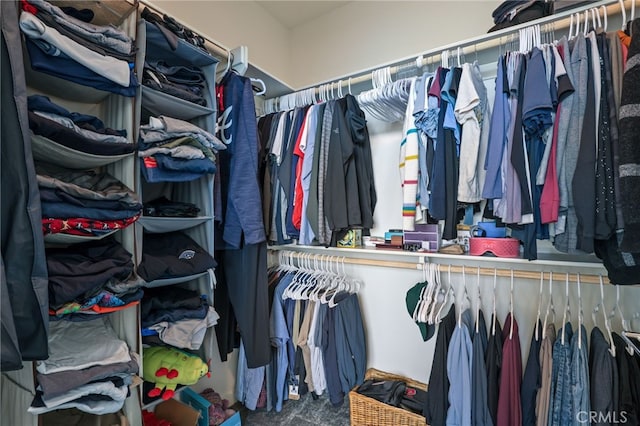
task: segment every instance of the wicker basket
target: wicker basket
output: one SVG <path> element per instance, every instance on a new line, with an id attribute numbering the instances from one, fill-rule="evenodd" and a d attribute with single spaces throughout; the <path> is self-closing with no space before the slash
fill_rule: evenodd
<path id="1" fill-rule="evenodd" d="M 404 409 L 391 406 L 366 396 L 359 394 L 354 387 L 349 393 L 350 411 L 350 422 L 352 426 L 426 426 L 426 421 L 424 417 Z M 427 389 L 427 385 L 402 376 L 388 373 L 374 369 L 368 369 L 365 376 L 366 379 L 394 380 L 400 380 L 405 382 L 409 386 L 425 390 Z"/>

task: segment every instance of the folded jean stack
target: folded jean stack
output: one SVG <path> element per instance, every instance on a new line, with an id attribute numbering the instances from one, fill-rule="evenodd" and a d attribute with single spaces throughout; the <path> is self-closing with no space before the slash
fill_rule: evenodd
<path id="1" fill-rule="evenodd" d="M 139 360 L 138 355 L 130 351 L 126 343 L 118 338 L 110 324 L 104 317 L 94 321 L 75 323 L 64 321 L 50 323 L 49 346 L 49 359 L 37 362 L 36 369 L 37 386 L 36 393 L 28 412 L 36 415 L 60 409 L 75 408 L 82 411 L 99 415 L 117 412 L 122 409 L 125 400 L 129 394 L 129 387 L 133 382 L 134 375 L 139 372 Z"/>
<path id="2" fill-rule="evenodd" d="M 85 168 L 98 167 L 121 159 L 135 152 L 135 144 L 129 143 L 126 131 L 108 128 L 100 119 L 94 116 L 70 111 L 52 102 L 48 97 L 41 95 L 28 96 L 29 124 L 35 159 L 50 162 L 62 166 L 72 168 Z"/>
<path id="3" fill-rule="evenodd" d="M 141 287 L 145 282 L 135 275 L 132 255 L 128 252 L 116 241 L 111 236 L 102 240 L 73 245 L 66 248 L 46 248 L 46 255 L 49 283 L 49 312 L 51 320 L 87 321 L 96 319 L 106 314 L 128 308 L 138 304 L 143 295 Z"/>
<path id="4" fill-rule="evenodd" d="M 206 296 L 200 296 L 197 291 L 175 287 L 165 287 L 160 289 L 145 289 L 145 295 L 142 300 L 141 311 L 143 343 L 152 345 L 165 344 L 184 349 L 196 350 L 200 349 L 205 335 L 206 329 L 217 324 L 219 316 L 212 306 L 208 305 Z"/>
<path id="5" fill-rule="evenodd" d="M 227 149 L 225 145 L 214 135 L 191 123 L 166 116 L 149 117 L 149 124 L 140 126 L 139 154 L 141 158 L 141 170 L 146 181 L 151 183 L 160 182 L 183 182 L 195 180 L 206 174 L 212 174 L 216 172 L 215 155 L 219 150 Z"/>
<path id="6" fill-rule="evenodd" d="M 91 237 L 100 238 L 130 226 L 139 218 L 142 208 L 139 198 L 134 192 L 114 177 L 105 172 L 91 171 L 72 171 L 49 164 L 39 163 L 36 166 L 37 179 L 40 192 L 42 211 L 42 227 L 45 237 L 51 234 L 65 234 L 70 236 Z"/>
<path id="7" fill-rule="evenodd" d="M 32 69 L 86 86 L 105 91 L 131 97 L 135 96 L 138 84 L 133 68 L 135 53 L 133 40 L 121 30 L 112 26 L 98 26 L 66 14 L 63 10 L 43 0 L 22 1 L 23 10 L 20 17 L 20 29 L 25 34 L 27 51 Z"/>

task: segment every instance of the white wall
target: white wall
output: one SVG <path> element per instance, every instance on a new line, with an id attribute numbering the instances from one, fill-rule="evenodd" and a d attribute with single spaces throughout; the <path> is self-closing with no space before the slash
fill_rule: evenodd
<path id="1" fill-rule="evenodd" d="M 354 1 L 293 29 L 291 33 L 291 81 L 287 81 L 293 88 L 299 88 L 417 54 L 430 49 L 486 33 L 493 24 L 491 13 L 500 2 L 495 0 L 439 1 Z"/>
<path id="2" fill-rule="evenodd" d="M 375 2 L 355 1 L 288 32 L 252 2 L 190 2 L 158 1 L 161 7 L 215 39 L 229 46 L 249 44 L 251 61 L 294 87 L 301 87 L 422 52 L 428 49 L 485 33 L 492 24 L 491 12 L 501 1 L 387 1 Z M 347 265 L 347 272 L 365 283 L 359 295 L 367 332 L 368 366 L 405 375 L 424 382 L 428 380 L 434 350 L 435 338 L 423 343 L 418 329 L 406 311 L 405 292 L 422 278 L 422 272 L 416 271 L 365 266 Z M 399 123 L 391 125 L 369 120 L 379 201 L 375 216 L 376 226 L 375 233 L 401 224 L 400 209 L 395 210 L 390 206 L 401 205 L 400 186 L 397 165 L 397 145 L 401 137 Z M 539 298 L 537 280 L 516 280 L 514 292 L 514 313 L 519 323 L 523 362 L 527 356 Z M 211 384 L 227 398 L 233 399 L 236 357 L 228 363 L 214 362 L 214 379 L 200 381 L 198 388 Z M 584 284 L 581 289 L 586 324 L 589 332 L 592 326 L 591 313 L 599 298 L 598 285 Z M 496 295 L 498 317 L 502 323 L 509 309 L 509 279 L 499 277 Z M 640 310 L 638 288 L 621 288 L 621 302 L 627 318 Z M 563 277 L 558 276 L 553 285 L 553 295 L 556 308 L 555 325 L 561 327 L 565 295 Z M 490 321 L 492 301 L 492 277 L 481 277 L 482 299 L 486 320 Z M 571 284 L 570 289 L 572 320 L 575 327 L 578 309 L 577 285 Z M 452 280 L 459 302 L 463 293 L 461 275 L 454 274 Z M 615 287 L 606 285 L 607 311 L 612 308 L 615 297 Z M 466 286 L 476 307 L 475 277 L 468 276 Z M 548 299 L 545 281 L 544 308 Z M 616 320 L 613 326 L 620 331 L 621 324 Z M 450 284 L 443 273 L 444 285 Z"/>
<path id="3" fill-rule="evenodd" d="M 406 308 L 405 297 L 407 290 L 422 280 L 422 272 L 416 271 L 366 266 L 347 265 L 348 275 L 364 280 L 364 285 L 359 294 L 366 330 L 368 358 L 368 367 L 403 375 L 427 384 L 434 355 L 436 335 L 425 343 Z M 514 315 L 518 324 L 524 371 L 529 351 L 530 342 L 535 324 L 539 298 L 539 280 L 515 279 L 514 284 Z M 590 334 L 593 324 L 591 313 L 600 299 L 598 284 L 583 284 L 581 288 L 585 326 L 590 343 Z M 564 276 L 554 276 L 553 297 L 556 315 L 554 323 L 558 331 L 562 325 L 564 307 L 566 302 Z M 502 325 L 509 310 L 510 278 L 499 277 L 497 281 L 497 317 Z M 633 314 L 639 311 L 638 297 L 640 293 L 640 288 L 621 287 L 620 294 L 621 305 L 626 319 L 630 320 Z M 493 278 L 484 276 L 480 278 L 482 308 L 488 327 L 491 321 Z M 570 283 L 570 306 L 572 326 L 575 334 L 577 327 L 578 299 L 576 283 Z M 472 317 L 476 319 L 475 310 L 477 303 L 477 283 L 475 274 L 470 274 L 466 276 L 467 289 L 473 305 Z M 461 274 L 452 274 L 452 281 L 456 295 L 456 307 L 460 306 L 464 289 Z M 605 298 L 608 312 L 613 308 L 615 301 L 615 286 L 605 285 Z M 543 318 L 548 300 L 548 281 L 544 281 L 542 312 Z M 619 332 L 622 328 L 617 315 L 612 321 L 613 328 Z M 444 272 L 441 276 L 444 286 L 449 286 L 448 275 Z M 604 332 L 602 317 L 599 313 L 597 320 L 600 327 Z M 633 325 L 638 329 L 640 322 L 636 321 Z"/>
<path id="4" fill-rule="evenodd" d="M 292 71 L 289 65 L 290 59 L 290 32 L 260 6 L 256 1 L 198 1 L 150 0 L 153 4 L 175 18 L 184 23 L 194 30 L 203 34 L 229 48 L 233 48 L 243 45 L 248 45 L 250 62 L 284 83 L 292 80 Z"/>
<path id="5" fill-rule="evenodd" d="M 249 47 L 249 56 L 252 64 L 292 87 L 299 88 L 419 53 L 432 48 L 485 33 L 492 26 L 491 11 L 501 2 L 496 0 L 483 0 L 447 1 L 437 0 L 415 1 L 354 1 L 299 26 L 287 29 L 274 18 L 256 1 L 202 1 L 150 0 L 155 5 L 191 28 L 230 48 L 245 45 Z"/>
<path id="6" fill-rule="evenodd" d="M 367 335 L 368 367 L 403 375 L 427 383 L 434 354 L 436 336 L 424 343 L 417 327 L 407 311 L 405 297 L 407 290 L 423 279 L 423 272 L 405 269 L 352 265 L 345 265 L 349 275 L 362 280 L 364 284 L 359 294 Z M 375 224 L 371 235 L 380 235 L 389 228 L 402 228 L 400 179 L 398 170 L 399 144 L 401 137 L 401 123 L 385 123 L 369 118 L 368 127 L 370 132 L 375 182 L 378 200 L 374 217 Z M 535 324 L 539 300 L 539 279 L 514 279 L 514 314 L 519 326 L 523 368 L 527 360 L 532 332 Z M 593 324 L 591 313 L 600 300 L 599 285 L 581 284 L 581 290 L 584 321 L 589 337 Z M 565 274 L 554 274 L 552 286 L 555 315 L 554 323 L 558 329 L 562 326 L 565 302 Z M 510 306 L 510 278 L 498 277 L 496 288 L 496 305 L 497 317 L 502 325 Z M 620 304 L 627 320 L 640 311 L 640 288 L 620 287 Z M 491 319 L 493 303 L 493 277 L 480 276 L 481 305 L 488 326 Z M 464 288 L 462 275 L 453 273 L 449 281 L 445 266 L 441 268 L 441 279 L 444 286 L 454 285 L 457 308 L 463 300 Z M 575 283 L 569 283 L 570 319 L 575 332 L 577 325 L 577 316 L 579 309 L 578 288 Z M 475 274 L 469 273 L 466 277 L 466 287 L 474 309 L 478 306 L 478 282 Z M 475 266 L 509 268 L 507 264 L 488 262 L 479 263 L 472 258 L 451 261 L 455 265 L 465 264 L 475 270 Z M 604 288 L 607 313 L 611 312 L 615 304 L 616 294 L 614 286 L 606 284 Z M 542 312 L 543 316 L 549 299 L 548 280 L 544 280 Z M 595 274 L 602 270 L 582 269 L 575 267 L 571 273 Z M 614 330 L 621 331 L 623 326 L 616 315 L 612 322 Z M 484 81 L 490 91 L 494 90 L 491 78 Z M 603 327 L 602 313 L 597 316 L 598 324 Z M 640 320 L 631 325 L 637 330 L 640 326 Z M 526 262 L 513 268 L 528 268 Z"/>

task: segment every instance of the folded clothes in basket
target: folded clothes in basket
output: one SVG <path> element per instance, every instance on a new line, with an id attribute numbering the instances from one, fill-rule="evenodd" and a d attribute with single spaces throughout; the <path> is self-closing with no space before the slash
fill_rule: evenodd
<path id="1" fill-rule="evenodd" d="M 389 405 L 405 409 L 420 414 L 422 414 L 427 402 L 427 392 L 421 389 L 409 386 L 405 382 L 398 380 L 390 380 L 368 379 L 363 382 L 363 384 L 358 387 L 357 392 L 365 396 L 372 398 Z"/>

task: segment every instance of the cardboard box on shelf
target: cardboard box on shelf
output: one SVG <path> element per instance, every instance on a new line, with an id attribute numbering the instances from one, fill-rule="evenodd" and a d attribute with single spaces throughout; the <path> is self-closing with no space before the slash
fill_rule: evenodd
<path id="1" fill-rule="evenodd" d="M 169 399 L 162 402 L 156 406 L 154 411 L 157 417 L 169 421 L 174 426 L 198 426 L 198 422 L 200 417 L 200 411 L 194 409 L 188 405 L 174 399 Z"/>
<path id="2" fill-rule="evenodd" d="M 342 239 L 337 241 L 337 247 L 344 248 L 354 248 L 362 246 L 362 229 L 349 229 Z"/>
<path id="3" fill-rule="evenodd" d="M 199 426 L 209 426 L 209 408 L 212 404 L 201 395 L 189 388 L 185 388 L 180 394 L 180 397 L 183 403 L 187 404 L 194 409 L 200 411 L 199 420 L 197 424 Z M 225 420 L 220 426 L 241 426 L 241 420 L 240 413 L 236 412 L 235 414 Z"/>

